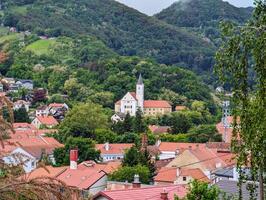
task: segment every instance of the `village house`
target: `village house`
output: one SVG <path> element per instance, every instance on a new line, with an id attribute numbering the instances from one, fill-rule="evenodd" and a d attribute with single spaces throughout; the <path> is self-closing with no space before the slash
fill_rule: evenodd
<path id="1" fill-rule="evenodd" d="M 115 113 L 111 118 L 111 121 L 114 123 L 116 123 L 120 121 L 124 121 L 124 120 L 126 116 L 126 114 L 124 113 L 119 112 Z"/>
<path id="2" fill-rule="evenodd" d="M 49 114 L 53 116 L 53 117 L 59 121 L 62 121 L 64 118 L 66 114 L 69 109 L 68 105 L 64 103 L 51 103 L 53 104 L 49 104 L 48 107 Z"/>
<path id="3" fill-rule="evenodd" d="M 16 82 L 16 83 L 19 87 L 20 88 L 24 88 L 28 90 L 33 90 L 34 85 L 32 80 L 25 80 L 21 79 Z"/>
<path id="4" fill-rule="evenodd" d="M 174 158 L 182 152 L 187 149 L 194 149 L 205 146 L 205 144 L 197 143 L 184 143 L 166 142 L 161 142 L 159 139 L 156 143 L 156 147 L 158 148 L 159 154 L 158 156 L 160 160 L 168 159 L 173 158 Z"/>
<path id="5" fill-rule="evenodd" d="M 52 128 L 56 126 L 57 124 L 58 126 L 58 123 L 56 119 L 52 116 L 37 116 L 32 122 L 32 123 L 36 128 L 40 129 L 42 127 Z"/>
<path id="6" fill-rule="evenodd" d="M 166 114 L 172 112 L 172 108 L 170 104 L 166 101 L 160 100 L 144 100 L 144 85 L 143 80 L 141 74 L 136 85 L 136 92 L 129 92 L 120 100 L 115 103 L 115 113 L 122 113 L 127 114 L 128 112 L 131 116 L 135 116 L 138 109 L 139 109 L 143 112 L 145 116 L 153 116 Z"/>
<path id="7" fill-rule="evenodd" d="M 0 150 L 0 159 L 2 159 L 6 164 L 13 165 L 23 164 L 23 168 L 26 173 L 30 172 L 35 169 L 36 169 L 37 165 L 37 163 L 42 157 L 42 156 L 46 155 L 49 161 L 55 164 L 55 159 L 54 161 L 53 153 L 54 149 L 59 148 L 64 146 L 61 144 L 53 138 L 49 137 L 35 136 L 36 137 L 27 138 L 29 137 L 17 138 L 15 137 L 4 141 L 4 149 L 1 145 Z"/>
<path id="8" fill-rule="evenodd" d="M 39 177 L 47 176 L 53 178 L 60 180 L 68 186 L 73 187 L 79 189 L 82 193 L 84 197 L 88 197 L 89 195 L 93 195 L 105 189 L 107 184 L 107 175 L 118 169 L 121 165 L 121 162 L 115 161 L 116 162 L 96 163 L 93 161 L 85 161 L 79 164 L 77 163 L 78 159 L 78 150 L 70 150 L 70 166 L 62 167 L 57 167 L 47 166 L 48 171 L 42 168 L 37 169 L 30 173 L 25 176 L 30 180 Z"/>
<path id="9" fill-rule="evenodd" d="M 182 184 L 186 185 L 190 183 L 191 181 L 196 180 L 205 182 L 209 183 L 211 182 L 209 178 L 199 169 L 197 168 L 193 169 L 182 167 L 184 168 L 168 167 L 164 167 L 162 168 L 161 168 L 157 175 L 154 178 L 155 185 L 175 185 Z"/>
<path id="10" fill-rule="evenodd" d="M 198 147 L 194 149 L 188 149 L 183 151 L 174 159 L 167 165 L 165 166 L 168 167 L 181 168 L 184 166 L 188 169 L 200 169 L 210 180 L 212 177 L 212 175 L 216 170 L 225 168 L 231 166 L 235 164 L 234 156 L 232 153 L 228 152 L 220 152 L 215 149 L 210 149 L 204 146 L 205 147 Z"/>
<path id="11" fill-rule="evenodd" d="M 169 133 L 171 131 L 171 127 L 169 126 L 161 126 L 155 125 L 151 125 L 148 127 L 149 129 L 152 133 L 157 135 L 158 134 L 162 134 Z"/>
<path id="12" fill-rule="evenodd" d="M 47 106 L 45 105 L 41 105 L 43 106 L 39 106 L 36 110 L 35 113 L 36 117 L 41 116 L 48 116 L 49 114 L 49 110 Z"/>
<path id="13" fill-rule="evenodd" d="M 13 109 L 16 110 L 20 109 L 24 107 L 25 108 L 27 112 L 29 112 L 29 108 L 31 104 L 32 103 L 22 100 L 17 100 L 17 101 L 13 103 Z"/>
<path id="14" fill-rule="evenodd" d="M 122 160 L 124 157 L 125 151 L 129 149 L 134 145 L 132 144 L 111 144 L 107 142 L 108 143 L 102 144 L 96 144 L 96 149 L 100 151 L 101 153 L 101 157 L 103 160 L 104 161 L 118 160 Z"/>

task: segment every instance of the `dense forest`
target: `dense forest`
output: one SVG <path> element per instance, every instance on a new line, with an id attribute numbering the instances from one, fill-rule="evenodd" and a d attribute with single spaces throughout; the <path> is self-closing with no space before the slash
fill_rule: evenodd
<path id="1" fill-rule="evenodd" d="M 91 35 L 95 36 L 120 55 L 132 56 L 149 57 L 155 59 L 160 63 L 169 64 L 178 64 L 192 68 L 199 72 L 210 69 L 213 63 L 214 48 L 212 44 L 193 33 L 190 33 L 184 29 L 170 25 L 153 17 L 149 17 L 135 10 L 125 6 L 113 0 L 63 0 L 53 1 L 49 0 L 13 1 L 6 0 L 2 5 L 2 21 L 5 26 L 15 27 L 21 31 L 29 30 L 39 35 L 53 36 L 51 37 L 64 36 L 76 37 L 78 35 Z"/>
<path id="2" fill-rule="evenodd" d="M 252 14 L 253 9 L 252 7 L 244 8 L 239 8 L 232 5 L 227 2 L 220 0 L 180 0 L 164 10 L 154 16 L 158 19 L 166 22 L 177 27 L 182 27 L 191 32 L 197 33 L 206 39 L 211 41 L 215 45 L 219 47 L 222 41 L 219 26 L 221 22 L 226 21 L 231 21 L 238 24 L 243 24 L 249 20 Z"/>

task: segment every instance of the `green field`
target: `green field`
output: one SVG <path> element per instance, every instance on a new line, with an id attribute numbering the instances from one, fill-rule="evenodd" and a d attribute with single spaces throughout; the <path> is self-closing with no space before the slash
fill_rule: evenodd
<path id="1" fill-rule="evenodd" d="M 49 50 L 56 42 L 56 40 L 39 40 L 27 46 L 26 49 L 27 50 L 31 51 L 37 55 L 42 55 L 46 54 L 45 55 L 49 54 Z"/>
<path id="2" fill-rule="evenodd" d="M 17 39 L 19 35 L 18 33 L 13 33 L 11 34 L 2 36 L 1 38 L 0 36 L 0 44 L 11 40 Z M 3 31 L 5 31 L 5 29 L 1 29 L 3 30 L 0 29 L 0 32 Z"/>

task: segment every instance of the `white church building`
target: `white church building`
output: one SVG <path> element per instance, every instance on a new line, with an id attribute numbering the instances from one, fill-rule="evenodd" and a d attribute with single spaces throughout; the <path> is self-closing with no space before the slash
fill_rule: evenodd
<path id="1" fill-rule="evenodd" d="M 162 100 L 145 100 L 144 97 L 144 85 L 143 80 L 141 75 L 140 73 L 136 86 L 136 92 L 127 92 L 125 96 L 120 100 L 115 103 L 115 110 L 116 114 L 121 113 L 125 114 L 129 113 L 131 116 L 135 116 L 138 109 L 139 109 L 143 112 L 145 116 L 153 116 L 165 114 L 172 112 L 172 108 L 170 104 L 166 101 Z"/>

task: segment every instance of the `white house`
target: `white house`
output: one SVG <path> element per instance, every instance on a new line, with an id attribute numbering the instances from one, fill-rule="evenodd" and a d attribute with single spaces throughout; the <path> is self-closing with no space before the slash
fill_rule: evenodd
<path id="1" fill-rule="evenodd" d="M 36 110 L 35 114 L 36 118 L 38 116 L 48 116 L 49 114 L 49 108 L 48 107 L 44 105 L 45 106 L 39 106 Z"/>
<path id="2" fill-rule="evenodd" d="M 37 165 L 38 159 L 22 148 L 21 147 L 17 147 L 17 148 L 13 150 L 10 154 L 2 158 L 4 162 L 5 163 L 14 166 L 21 164 L 23 164 L 22 166 L 26 173 L 28 173 L 35 169 Z"/>
<path id="3" fill-rule="evenodd" d="M 17 101 L 12 105 L 14 106 L 13 109 L 16 110 L 17 110 L 23 107 L 25 108 L 27 112 L 29 112 L 29 108 L 31 104 L 30 102 L 27 102 L 23 100 L 19 100 Z"/>
<path id="4" fill-rule="evenodd" d="M 111 121 L 114 123 L 116 123 L 120 121 L 124 121 L 126 115 L 123 113 L 116 113 L 111 117 Z"/>
<path id="5" fill-rule="evenodd" d="M 132 144 L 109 144 L 108 142 L 104 144 L 96 144 L 96 148 L 98 151 L 99 149 L 101 153 L 100 155 L 104 162 L 107 161 L 115 160 L 119 160 L 123 159 L 124 155 L 126 150 L 131 148 L 134 145 Z"/>
<path id="6" fill-rule="evenodd" d="M 48 128 L 52 128 L 56 126 L 57 124 L 58 126 L 58 123 L 56 119 L 52 116 L 37 116 L 32 122 L 32 126 L 33 124 L 36 128 L 40 129 L 42 125 L 43 126 L 44 126 Z"/>

